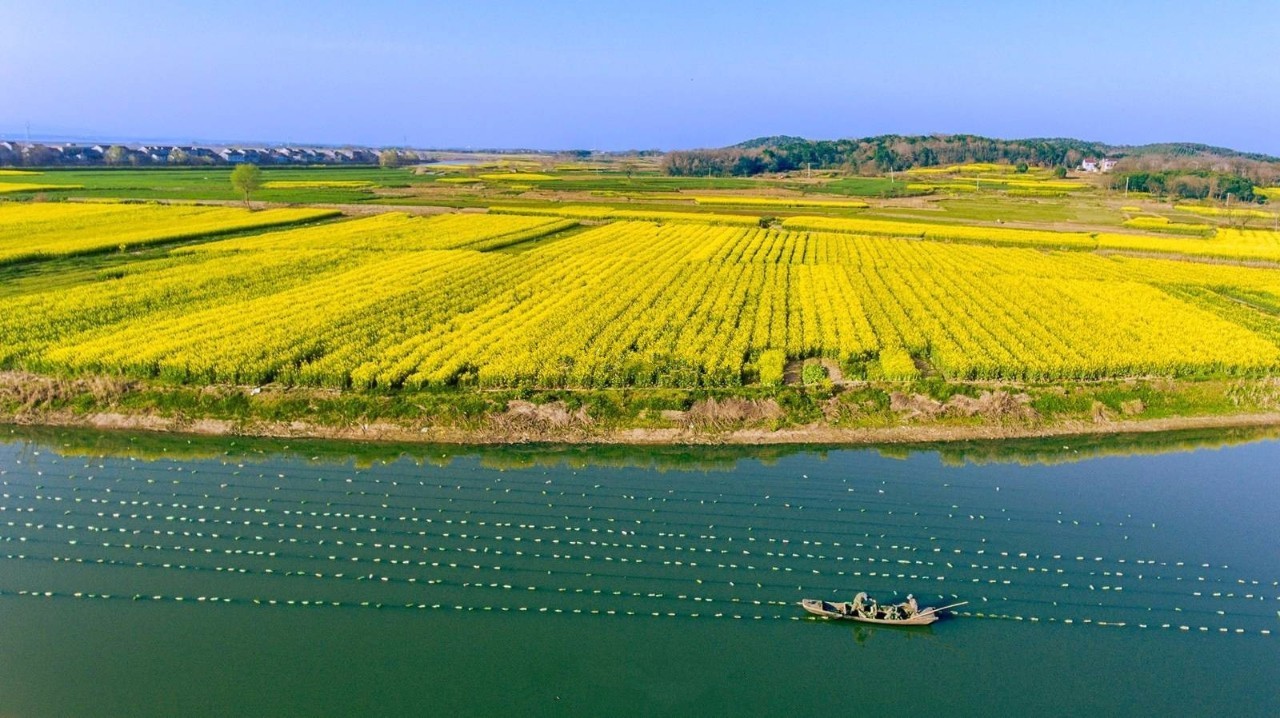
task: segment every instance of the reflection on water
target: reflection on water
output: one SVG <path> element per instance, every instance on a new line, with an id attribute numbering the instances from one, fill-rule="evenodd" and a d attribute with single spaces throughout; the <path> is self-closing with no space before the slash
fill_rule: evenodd
<path id="1" fill-rule="evenodd" d="M 751 622 L 819 628 L 869 652 L 911 641 L 959 651 L 944 637 L 979 619 L 1021 632 L 1069 626 L 1074 630 L 1271 641 L 1280 615 L 1280 562 L 1268 537 L 1279 505 L 1273 470 L 1280 445 L 1248 432 L 1112 439 L 958 445 L 904 450 L 814 450 L 798 448 L 415 447 L 15 430 L 0 448 L 0 606 L 12 601 L 181 608 L 192 613 L 233 606 L 267 617 L 303 611 L 339 616 L 372 612 L 412 615 L 510 614 L 582 619 L 570 632 L 591 633 L 590 620 L 655 621 L 674 637 L 706 622 Z M 827 623 L 807 617 L 794 605 L 802 598 L 846 599 L 860 589 L 885 602 L 913 593 L 923 605 L 970 601 L 953 619 L 921 632 Z"/>
<path id="2" fill-rule="evenodd" d="M 669 445 L 445 445 L 378 442 L 338 442 L 307 439 L 285 439 L 118 432 L 42 427 L 0 427 L 0 441 L 40 443 L 54 447 L 64 455 L 113 456 L 142 460 L 227 459 L 274 455 L 350 464 L 363 468 L 404 459 L 425 465 L 446 466 L 460 457 L 476 457 L 484 466 L 495 469 L 548 468 L 557 467 L 711 471 L 732 469 L 742 459 L 770 465 L 785 457 L 801 454 L 823 456 L 837 447 L 794 445 L 721 445 L 699 446 Z M 946 465 L 1014 463 L 1025 465 L 1053 465 L 1111 456 L 1136 456 L 1227 447 L 1280 437 L 1280 426 L 1134 434 L 1107 434 L 1004 440 L 979 440 L 926 444 L 890 444 L 865 447 L 885 457 L 905 459 L 922 453 L 937 454 Z"/>

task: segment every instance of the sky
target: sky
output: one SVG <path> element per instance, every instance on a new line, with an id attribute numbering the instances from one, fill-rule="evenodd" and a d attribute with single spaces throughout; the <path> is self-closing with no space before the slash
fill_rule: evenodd
<path id="1" fill-rule="evenodd" d="M 26 134 L 135 139 L 262 141 L 432 148 L 669 149 L 724 146 L 757 136 L 785 134 L 821 139 L 891 134 L 969 133 L 1003 138 L 1068 137 L 1122 144 L 1187 140 L 1280 156 L 1280 0 L 1201 2 L 1122 0 L 913 2 L 652 0 L 565 2 L 253 1 L 91 2 L 0 0 L 0 136 L 19 140 Z"/>

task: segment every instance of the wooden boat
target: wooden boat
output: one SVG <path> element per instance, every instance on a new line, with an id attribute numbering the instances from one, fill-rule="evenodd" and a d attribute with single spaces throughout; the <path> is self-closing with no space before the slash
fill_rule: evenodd
<path id="1" fill-rule="evenodd" d="M 855 611 L 854 604 L 849 602 L 830 602 L 817 599 L 805 599 L 800 602 L 801 607 L 811 614 L 829 619 L 850 620 L 881 625 L 914 626 L 928 625 L 938 620 L 940 613 L 945 610 L 968 604 L 964 602 L 941 607 L 922 609 L 911 615 L 905 617 L 900 609 L 892 612 L 893 617 L 885 617 L 883 609 L 873 614 L 870 610 L 873 606 L 864 606 L 861 612 Z M 905 604 L 890 604 L 889 608 L 898 609 Z"/>

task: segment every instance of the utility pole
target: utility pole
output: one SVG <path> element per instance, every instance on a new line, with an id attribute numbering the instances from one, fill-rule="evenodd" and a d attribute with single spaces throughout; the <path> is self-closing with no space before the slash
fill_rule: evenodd
<path id="1" fill-rule="evenodd" d="M 1129 189 L 1130 177 L 1126 176 L 1126 181 L 1125 185 L 1124 196 L 1127 198 L 1129 191 Z"/>
<path id="2" fill-rule="evenodd" d="M 806 166 L 806 179 L 809 180 L 811 179 L 811 169 L 812 163 L 807 161 Z"/>

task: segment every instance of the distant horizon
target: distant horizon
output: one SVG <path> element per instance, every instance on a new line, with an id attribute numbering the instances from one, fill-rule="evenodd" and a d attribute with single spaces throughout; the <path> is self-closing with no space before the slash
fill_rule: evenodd
<path id="1" fill-rule="evenodd" d="M 284 146 L 330 148 L 400 149 L 425 152 L 494 153 L 557 153 L 588 150 L 594 152 L 617 154 L 632 152 L 670 152 L 723 149 L 758 138 L 790 136 L 810 141 L 831 141 L 858 140 L 876 136 L 808 137 L 779 133 L 744 138 L 725 145 L 693 147 L 631 147 L 623 148 L 483 146 L 471 147 L 364 144 L 356 142 L 312 142 L 303 140 L 231 139 L 198 138 L 186 139 L 167 137 L 55 134 L 38 135 L 34 132 L 29 140 L 21 133 L 10 133 L 0 129 L 0 141 L 58 144 L 189 145 L 240 147 L 277 147 Z M 1117 149 L 1136 148 L 1154 145 L 1198 145 L 1228 150 L 1243 154 L 1264 155 L 1280 159 L 1280 155 L 1253 149 L 1220 145 L 1196 140 L 1159 140 L 1137 144 L 1124 144 L 1089 138 L 1038 135 L 1032 136 L 1000 137 L 968 132 L 937 132 L 918 135 L 890 132 L 882 134 L 909 137 L 945 136 L 972 136 L 1007 142 L 1066 139 L 1103 145 Z"/>
<path id="2" fill-rule="evenodd" d="M 774 133 L 816 138 L 935 134 L 951 128 L 986 137 L 1104 137 L 1118 147 L 1184 141 L 1280 156 L 1280 66 L 1270 52 L 1280 34 L 1280 3 L 1263 0 L 1225 0 L 1209 11 L 1203 3 L 1084 0 L 1061 6 L 983 0 L 962 6 L 940 0 L 922 0 L 909 6 L 818 0 L 779 5 L 761 0 L 582 4 L 551 0 L 538 4 L 399 3 L 375 0 L 355 6 L 330 0 L 180 4 L 125 0 L 105 5 L 80 0 L 50 0 L 40 3 L 6 3 L 6 41 L 0 44 L 0 132 L 22 140 L 27 124 L 42 135 L 156 138 L 259 138 L 255 142 L 377 147 L 579 148 L 606 151 L 715 148 Z"/>

